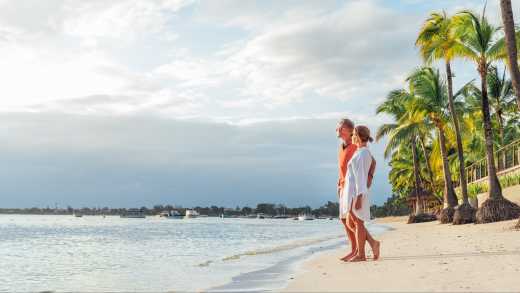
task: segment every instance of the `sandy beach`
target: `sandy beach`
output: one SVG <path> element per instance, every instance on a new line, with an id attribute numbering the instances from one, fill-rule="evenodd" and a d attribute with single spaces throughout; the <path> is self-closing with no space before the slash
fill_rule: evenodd
<path id="1" fill-rule="evenodd" d="M 400 291 L 429 292 L 434 291 L 483 292 L 520 292 L 520 231 L 511 230 L 517 221 L 510 221 L 481 225 L 464 225 L 460 226 L 442 225 L 437 222 L 407 225 L 404 218 L 391 218 L 378 222 L 390 226 L 394 229 L 380 236 L 382 243 L 382 260 L 359 263 L 345 263 L 337 260 L 346 253 L 344 248 L 323 254 L 307 261 L 296 274 L 292 276 L 284 292 L 367 291 Z"/>

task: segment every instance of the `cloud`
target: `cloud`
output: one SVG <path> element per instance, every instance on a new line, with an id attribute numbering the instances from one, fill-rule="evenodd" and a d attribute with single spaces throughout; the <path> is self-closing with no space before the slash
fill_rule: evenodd
<path id="1" fill-rule="evenodd" d="M 244 81 L 243 95 L 249 96 L 270 97 L 274 103 L 285 103 L 300 99 L 309 94 L 316 94 L 320 96 L 333 96 L 339 99 L 349 99 L 381 92 L 398 84 L 405 70 L 417 62 L 413 48 L 413 35 L 410 25 L 416 18 L 385 7 L 373 1 L 355 1 L 347 3 L 337 11 L 319 17 L 284 23 L 275 28 L 271 27 L 249 41 L 232 56 L 228 60 L 234 77 L 242 77 Z"/>
<path id="2" fill-rule="evenodd" d="M 219 25 L 228 26 L 240 29 L 251 31 L 263 30 L 267 26 L 274 28 L 282 26 L 288 20 L 294 21 L 312 18 L 323 14 L 330 11 L 338 6 L 336 0 L 308 1 L 293 0 L 285 1 L 268 0 L 262 1 L 245 1 L 223 0 L 221 1 L 208 1 L 197 7 L 195 18 L 198 22 L 216 23 Z"/>
<path id="3" fill-rule="evenodd" d="M 202 205 L 253 205 L 259 202 L 266 201 L 298 205 L 311 204 L 316 206 L 335 198 L 337 141 L 334 133 L 335 119 L 299 119 L 235 125 L 205 121 L 183 121 L 144 116 L 120 117 L 92 115 L 70 115 L 55 113 L 0 113 L 0 138 L 7 142 L 0 147 L 0 157 L 5 166 L 0 171 L 0 195 L 4 206 L 43 206 L 57 202 L 61 205 L 109 206 L 138 206 L 159 203 L 173 203 L 187 206 Z M 373 152 L 379 161 L 374 198 L 378 202 L 388 195 L 389 189 L 385 177 L 386 170 L 381 156 L 380 145 L 376 145 Z"/>
<path id="4" fill-rule="evenodd" d="M 132 204 L 177 199 L 188 204 L 209 203 L 212 198 L 252 204 L 263 198 L 275 201 L 282 198 L 294 204 L 306 201 L 317 204 L 327 198 L 335 177 L 335 140 L 331 135 L 336 119 L 347 115 L 375 129 L 385 118 L 374 117 L 374 108 L 390 89 L 403 86 L 406 74 L 420 62 L 413 44 L 419 26 L 430 10 L 446 9 L 452 13 L 464 6 L 480 11 L 483 0 L 418 0 L 288 1 L 94 0 L 0 1 L 0 96 L 0 136 L 9 143 L 3 145 L 3 159 L 16 169 L 2 171 L 0 179 L 6 182 L 2 194 L 16 194 L 16 188 L 22 187 L 26 205 L 37 200 L 38 189 L 46 191 L 42 201 L 55 199 L 65 203 L 67 194 L 76 194 L 85 205 L 100 202 Z M 457 86 L 475 77 L 474 65 L 454 63 Z M 493 21 L 500 23 L 497 1 L 488 3 L 488 14 Z M 386 165 L 382 167 L 380 183 L 386 182 Z M 515 14 L 519 18 L 520 0 L 514 0 Z M 379 194 L 388 195 L 388 185 L 381 185 Z"/>

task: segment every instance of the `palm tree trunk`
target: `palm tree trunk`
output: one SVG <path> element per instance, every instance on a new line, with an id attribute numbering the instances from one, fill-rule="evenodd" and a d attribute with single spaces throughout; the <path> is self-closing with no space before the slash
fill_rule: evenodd
<path id="1" fill-rule="evenodd" d="M 430 183 L 431 191 L 433 192 L 435 191 L 434 180 L 434 176 L 430 163 L 429 158 L 425 145 L 423 137 L 422 138 L 421 136 L 419 141 L 425 158 L 428 175 L 430 179 Z"/>
<path id="2" fill-rule="evenodd" d="M 502 191 L 497 175 L 494 156 L 493 139 L 493 135 L 490 114 L 490 110 L 488 96 L 486 79 L 487 77 L 487 70 L 486 61 L 483 61 L 480 66 L 481 84 L 482 100 L 481 102 L 483 118 L 484 130 L 488 175 L 489 193 L 490 198 L 498 199 L 503 198 Z"/>
<path id="3" fill-rule="evenodd" d="M 482 96 L 482 106 L 485 140 L 488 176 L 489 192 L 489 198 L 481 204 L 476 214 L 476 219 L 477 223 L 484 223 L 500 221 L 513 219 L 520 217 L 520 207 L 516 204 L 508 200 L 503 197 L 501 187 L 497 175 L 495 163 L 494 159 L 493 138 L 489 108 L 486 79 L 487 71 L 486 60 L 484 59 L 479 65 L 479 71 L 481 76 Z"/>
<path id="4" fill-rule="evenodd" d="M 448 207 L 453 208 L 458 204 L 453 185 L 451 174 L 449 167 L 447 152 L 446 147 L 446 142 L 444 130 L 442 126 L 439 124 L 437 128 L 438 132 L 440 145 L 443 167 L 444 179 L 445 183 L 444 198 L 444 203 L 446 209 Z"/>
<path id="5" fill-rule="evenodd" d="M 517 61 L 517 48 L 515 32 L 514 21 L 511 2 L 510 0 L 500 0 L 501 11 L 505 34 L 506 48 L 507 48 L 509 68 L 513 86 L 515 93 L 519 112 L 520 110 L 520 72 L 519 67 Z"/>
<path id="6" fill-rule="evenodd" d="M 497 122 L 499 129 L 499 138 L 500 146 L 504 146 L 504 135 L 505 137 L 504 130 L 504 122 L 502 110 L 500 103 L 500 98 L 498 97 L 496 97 L 497 102 L 496 117 Z"/>
<path id="7" fill-rule="evenodd" d="M 453 89 L 452 84 L 452 75 L 450 63 L 449 61 L 446 61 L 446 69 L 448 84 L 448 94 L 449 108 L 452 120 L 455 130 L 456 137 L 458 158 L 459 164 L 459 179 L 462 196 L 464 204 L 469 203 L 468 198 L 467 186 L 467 182 L 465 170 L 465 162 L 464 158 L 462 141 L 461 136 L 459 124 L 454 105 Z"/>
<path id="8" fill-rule="evenodd" d="M 422 190 L 421 186 L 420 173 L 419 162 L 418 158 L 416 142 L 416 138 L 415 138 L 411 141 L 413 161 L 414 173 L 414 178 L 415 182 L 414 186 L 416 195 L 416 215 L 422 214 L 422 206 L 420 198 L 420 194 Z"/>

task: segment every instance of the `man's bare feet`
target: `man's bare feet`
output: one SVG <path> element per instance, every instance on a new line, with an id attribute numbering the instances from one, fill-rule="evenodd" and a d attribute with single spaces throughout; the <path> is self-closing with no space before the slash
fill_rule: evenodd
<path id="1" fill-rule="evenodd" d="M 375 241 L 373 248 L 372 246 L 373 254 L 373 258 L 374 260 L 378 260 L 380 256 L 380 243 L 381 245 L 380 241 Z"/>
<path id="2" fill-rule="evenodd" d="M 356 256 L 350 259 L 349 262 L 358 262 L 365 261 L 367 260 L 365 256 L 361 256 L 357 255 Z"/>

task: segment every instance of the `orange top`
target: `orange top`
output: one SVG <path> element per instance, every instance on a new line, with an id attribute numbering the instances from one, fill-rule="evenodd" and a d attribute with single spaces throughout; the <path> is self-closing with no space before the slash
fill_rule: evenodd
<path id="1" fill-rule="evenodd" d="M 357 146 L 355 144 L 351 143 L 349 145 L 344 148 L 342 144 L 339 148 L 338 162 L 339 160 L 339 175 L 338 186 L 339 188 L 343 188 L 345 183 L 345 179 L 347 168 L 347 166 L 350 160 L 356 151 L 357 150 Z"/>

